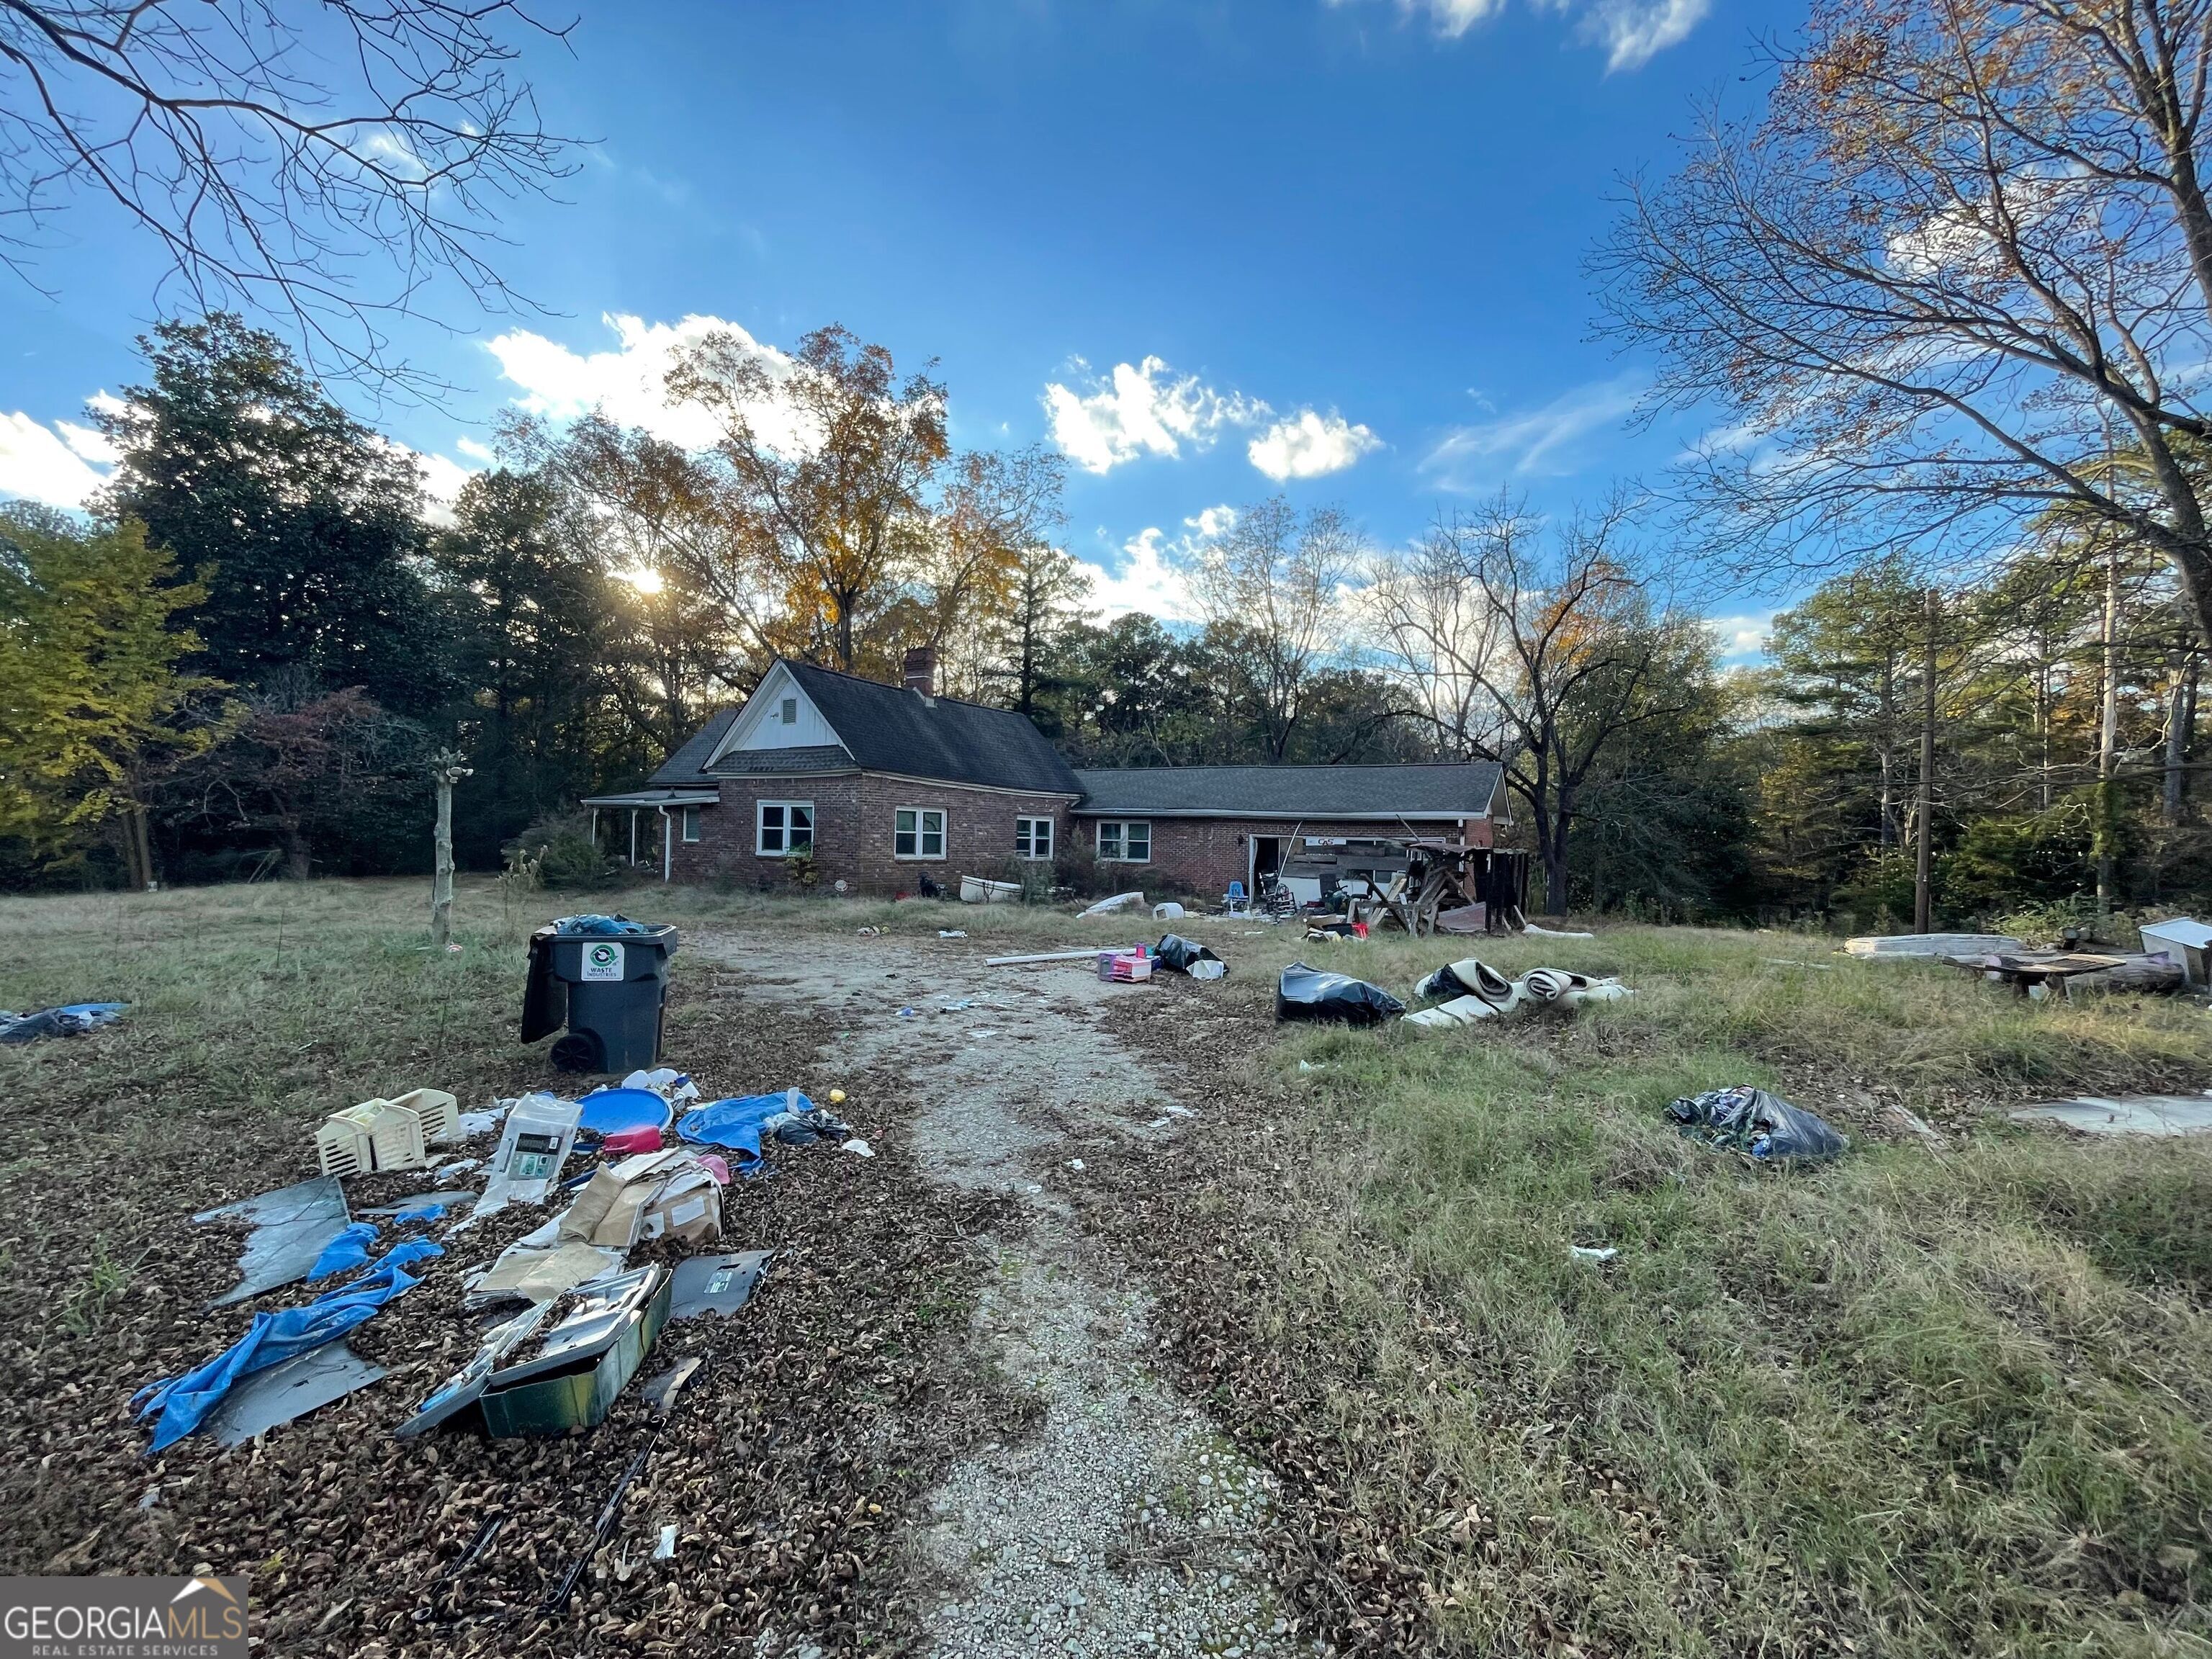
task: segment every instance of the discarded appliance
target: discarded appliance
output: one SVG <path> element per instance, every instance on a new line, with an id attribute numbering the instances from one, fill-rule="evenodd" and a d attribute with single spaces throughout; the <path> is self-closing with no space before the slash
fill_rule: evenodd
<path id="1" fill-rule="evenodd" d="M 1755 1160 L 1776 1163 L 1826 1160 L 1848 1151 L 1849 1140 L 1816 1115 L 1757 1087 L 1740 1085 L 1674 1100 L 1666 1110 L 1684 1133 L 1717 1148 L 1737 1151 Z"/>
<path id="2" fill-rule="evenodd" d="M 209 1305 L 222 1307 L 305 1279 L 324 1250 L 351 1222 L 343 1187 L 336 1176 L 319 1177 L 193 1215 L 194 1223 L 237 1219 L 252 1224 L 240 1259 L 240 1283 Z"/>
<path id="3" fill-rule="evenodd" d="M 479 1218 L 494 1212 L 513 1201 L 542 1203 L 574 1145 L 581 1109 L 579 1103 L 538 1093 L 517 1101 L 507 1113 L 501 1138 L 490 1160 L 491 1174 L 472 1213 Z"/>
<path id="4" fill-rule="evenodd" d="M 459 1102 L 451 1093 L 432 1089 L 418 1089 L 396 1097 L 372 1099 L 331 1115 L 318 1129 L 315 1138 L 320 1169 L 325 1175 L 353 1176 L 423 1167 L 428 1163 L 427 1146 L 433 1142 L 458 1137 L 459 1126 Z"/>
<path id="5" fill-rule="evenodd" d="M 964 874 L 960 880 L 959 896 L 961 902 L 973 904 L 1012 902 L 1019 899 L 1023 890 L 1018 883 L 992 880 Z"/>
<path id="6" fill-rule="evenodd" d="M 2050 1122 L 2081 1134 L 2176 1136 L 2212 1132 L 2212 1095 L 2191 1096 L 2126 1096 L 2113 1097 L 2083 1097 L 2044 1103 L 2008 1112 L 2008 1118 L 2020 1123 Z"/>
<path id="7" fill-rule="evenodd" d="M 1405 1004 L 1382 988 L 1346 975 L 1317 970 L 1302 963 L 1295 963 L 1281 970 L 1275 1009 L 1278 1021 L 1334 1021 L 1361 1025 L 1372 1024 L 1405 1012 Z"/>
<path id="8" fill-rule="evenodd" d="M 0 1010 L 0 1044 L 25 1044 L 46 1038 L 82 1035 L 117 1020 L 130 1005 L 122 1003 L 82 1003 L 52 1007 L 21 1014 Z"/>
<path id="9" fill-rule="evenodd" d="M 1164 902 L 1152 906 L 1152 914 L 1155 920 L 1167 921 L 1182 919 L 1186 913 L 1183 906 L 1178 902 Z"/>
<path id="10" fill-rule="evenodd" d="M 477 1403 L 488 1431 L 495 1437 L 561 1434 L 603 1422 L 616 1399 L 638 1370 L 667 1320 L 672 1283 L 665 1268 L 651 1266 L 598 1283 L 578 1291 L 576 1306 L 547 1331 L 538 1353 L 525 1361 L 492 1371 Z"/>
<path id="11" fill-rule="evenodd" d="M 629 922 L 625 918 L 565 918 L 532 933 L 521 1028 L 522 1042 L 533 1042 L 566 1025 L 568 1033 L 554 1045 L 550 1057 L 557 1070 L 604 1074 L 654 1066 L 659 1059 L 665 1018 L 668 963 L 678 946 L 676 928 Z M 581 931 L 584 923 L 620 923 L 617 931 Z"/>
<path id="12" fill-rule="evenodd" d="M 2139 930 L 2142 948 L 2146 954 L 2163 954 L 2182 969 L 2186 984 L 2200 988 L 2212 983 L 2212 926 L 2189 917 L 2177 917 L 2142 926 Z"/>

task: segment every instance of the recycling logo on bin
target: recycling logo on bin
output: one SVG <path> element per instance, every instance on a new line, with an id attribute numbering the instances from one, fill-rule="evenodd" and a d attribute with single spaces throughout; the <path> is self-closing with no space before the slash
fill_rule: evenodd
<path id="1" fill-rule="evenodd" d="M 624 960 L 625 948 L 622 944 L 601 941 L 588 945 L 582 951 L 581 978 L 583 981 L 619 981 L 624 979 Z"/>

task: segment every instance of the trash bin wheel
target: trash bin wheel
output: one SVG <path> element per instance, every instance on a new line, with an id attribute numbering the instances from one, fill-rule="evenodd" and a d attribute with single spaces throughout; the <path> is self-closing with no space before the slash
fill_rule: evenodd
<path id="1" fill-rule="evenodd" d="M 571 1032 L 556 1042 L 550 1051 L 551 1063 L 556 1070 L 566 1073 L 595 1074 L 605 1071 L 599 1039 L 586 1033 Z"/>

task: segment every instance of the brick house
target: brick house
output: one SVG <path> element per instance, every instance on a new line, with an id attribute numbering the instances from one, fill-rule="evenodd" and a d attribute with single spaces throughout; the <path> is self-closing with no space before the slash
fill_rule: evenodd
<path id="1" fill-rule="evenodd" d="M 777 660 L 742 707 L 716 714 L 637 791 L 586 799 L 597 835 L 605 817 L 634 864 L 657 864 L 664 880 L 729 879 L 747 886 L 780 884 L 793 853 L 811 854 L 820 884 L 863 891 L 918 891 L 924 876 L 951 890 L 963 875 L 1006 880 L 1025 864 L 1048 870 L 1073 854 L 1128 871 L 1132 887 L 1150 880 L 1209 894 L 1275 872 L 1301 886 L 1300 871 L 1322 863 L 1346 870 L 1389 866 L 1382 839 L 1425 836 L 1489 848 L 1504 800 L 1499 768 L 1489 763 L 1316 767 L 1205 767 L 1074 771 L 1022 714 L 933 695 L 934 653 L 908 652 L 903 686 L 893 686 L 791 660 Z"/>

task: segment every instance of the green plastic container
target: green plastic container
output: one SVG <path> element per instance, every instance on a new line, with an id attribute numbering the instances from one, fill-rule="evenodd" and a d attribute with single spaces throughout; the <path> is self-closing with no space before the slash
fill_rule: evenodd
<path id="1" fill-rule="evenodd" d="M 494 1437 L 556 1436 L 600 1424 L 638 1370 L 668 1319 L 673 1280 L 665 1268 L 650 1266 L 591 1288 L 588 1301 L 548 1333 L 543 1351 L 530 1360 L 492 1375 L 478 1403 L 488 1431 Z"/>

